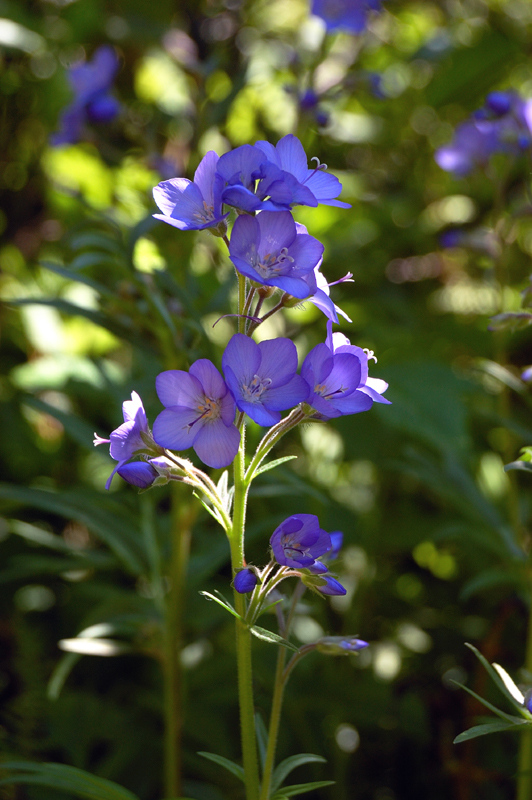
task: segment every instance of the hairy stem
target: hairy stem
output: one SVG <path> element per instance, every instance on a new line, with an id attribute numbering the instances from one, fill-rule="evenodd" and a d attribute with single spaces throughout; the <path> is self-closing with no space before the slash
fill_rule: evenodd
<path id="1" fill-rule="evenodd" d="M 181 748 L 184 700 L 183 693 L 183 677 L 180 656 L 184 641 L 183 621 L 184 617 L 184 596 L 192 527 L 197 513 L 196 505 L 191 503 L 178 483 L 172 485 L 172 552 L 169 577 L 170 589 L 165 599 L 164 711 L 165 719 L 165 795 L 170 798 L 181 796 Z"/>
<path id="2" fill-rule="evenodd" d="M 280 723 L 284 691 L 287 679 L 285 672 L 286 648 L 279 646 L 277 661 L 268 735 L 268 742 L 263 774 L 262 788 L 260 800 L 268 800 L 272 775 L 275 763 L 275 756 Z M 297 604 L 305 590 L 304 584 L 298 582 L 293 594 L 289 613 L 283 628 L 280 632 L 282 636 L 287 637 Z"/>
<path id="3" fill-rule="evenodd" d="M 247 625 L 240 620 L 236 620 L 236 643 L 241 734 L 243 763 L 245 775 L 246 800 L 259 800 L 259 778 L 254 713 L 251 648 L 251 634 Z M 240 447 L 234 462 L 234 483 L 235 489 L 234 500 L 233 523 L 230 540 L 233 575 L 244 566 L 244 537 L 247 488 L 244 481 L 245 457 L 245 427 L 242 426 Z M 234 590 L 234 602 L 236 611 L 243 619 L 246 614 L 245 597 Z"/>

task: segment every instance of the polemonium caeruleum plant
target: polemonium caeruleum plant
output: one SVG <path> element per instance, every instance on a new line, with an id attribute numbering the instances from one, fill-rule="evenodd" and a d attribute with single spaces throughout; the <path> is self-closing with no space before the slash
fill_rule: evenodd
<path id="1" fill-rule="evenodd" d="M 199 165 L 193 182 L 179 178 L 165 181 L 155 188 L 154 197 L 162 213 L 154 216 L 181 230 L 209 229 L 215 236 L 223 237 L 238 280 L 238 332 L 230 339 L 222 358 L 223 376 L 207 358 L 195 361 L 188 370 L 166 370 L 156 380 L 157 394 L 164 407 L 150 428 L 137 393 L 123 405 L 124 423 L 105 440 L 97 437 L 94 444 L 109 442 L 111 455 L 118 463 L 108 481 L 108 487 L 115 472 L 143 490 L 173 480 L 192 486 L 198 499 L 226 532 L 231 553 L 234 605 L 220 595 L 206 595 L 235 617 L 243 768 L 215 754 L 203 754 L 243 778 L 247 800 L 264 800 L 283 795 L 281 785 L 289 771 L 288 764 L 275 773 L 275 752 L 285 685 L 296 663 L 314 649 L 329 655 L 353 654 L 368 644 L 354 637 L 328 637 L 298 649 L 290 640 L 290 627 L 297 604 L 306 587 L 320 596 L 341 595 L 346 591 L 334 574 L 333 563 L 341 546 L 342 533 L 324 531 L 316 515 L 299 513 L 298 508 L 270 534 L 270 558 L 263 568 L 245 562 L 246 512 L 249 490 L 255 477 L 286 459 L 263 463 L 278 441 L 296 426 L 369 410 L 374 402 L 385 403 L 386 382 L 368 377 L 368 364 L 374 354 L 352 345 L 346 337 L 331 330 L 340 312 L 330 298 L 329 285 L 320 270 L 324 246 L 293 220 L 292 206 L 325 204 L 347 207 L 338 197 L 342 185 L 320 164 L 311 169 L 299 139 L 289 134 L 275 146 L 265 142 L 242 146 L 221 157 L 210 151 Z M 253 334 L 265 319 L 306 298 L 316 303 L 328 318 L 326 340 L 312 349 L 305 359 L 299 375 L 296 345 L 285 337 L 255 343 Z M 259 775 L 254 714 L 251 643 L 253 636 L 279 646 L 264 767 Z M 218 469 L 233 468 L 232 487 L 226 470 L 217 482 L 181 454 L 192 447 L 203 464 Z M 254 454 L 246 452 L 246 417 L 267 429 Z M 280 632 L 274 633 L 256 624 L 262 613 L 274 604 Z M 288 578 L 297 581 L 291 601 L 286 604 L 276 590 Z M 323 781 L 285 791 L 295 794 L 331 783 Z M 316 758 L 300 756 L 297 765 Z M 233 223 L 230 217 L 231 206 L 237 214 Z M 287 650 L 293 654 L 286 665 Z M 271 308 L 262 311 L 267 300 Z"/>
<path id="2" fill-rule="evenodd" d="M 493 204 L 487 226 L 468 230 L 448 229 L 442 236 L 441 242 L 444 247 L 462 247 L 481 253 L 492 262 L 492 282 L 497 298 L 498 313 L 491 319 L 489 329 L 494 332 L 494 359 L 480 365 L 481 369 L 499 376 L 501 387 L 498 397 L 498 414 L 503 425 L 508 418 L 510 388 L 526 396 L 527 369 L 522 374 L 522 383 L 508 367 L 507 333 L 532 324 L 529 286 L 522 292 L 523 308 L 519 311 L 507 308 L 508 255 L 512 242 L 517 237 L 517 217 L 530 213 L 530 199 L 517 210 L 511 211 L 508 191 L 517 163 L 525 162 L 529 173 L 532 154 L 532 100 L 524 100 L 515 90 L 491 92 L 487 97 L 484 106 L 458 127 L 451 143 L 440 148 L 434 156 L 440 167 L 460 179 L 483 170 L 493 185 Z M 517 800 L 528 800 L 532 793 L 532 720 L 529 701 L 515 685 L 503 668 L 495 664 L 491 666 L 480 653 L 470 646 L 498 687 L 520 716 L 511 715 L 497 708 L 465 687 L 467 691 L 500 717 L 499 721 L 476 726 L 459 735 L 455 741 L 460 742 L 489 733 L 513 729 L 521 732 L 517 786 Z M 508 527 L 503 534 L 504 550 L 509 557 L 506 566 L 523 592 L 525 602 L 531 604 L 532 586 L 525 568 L 530 548 L 521 518 L 520 504 L 515 480 L 508 483 L 507 508 Z M 520 458 L 506 465 L 505 471 L 530 470 L 532 448 L 524 448 Z M 529 610 L 529 620 L 525 667 L 528 672 L 532 671 L 532 614 Z M 503 454 L 505 462 L 513 458 L 511 435 L 505 435 Z"/>

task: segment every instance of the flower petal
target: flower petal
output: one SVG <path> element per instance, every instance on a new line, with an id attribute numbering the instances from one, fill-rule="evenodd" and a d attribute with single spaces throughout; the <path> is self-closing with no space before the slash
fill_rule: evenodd
<path id="1" fill-rule="evenodd" d="M 193 409 L 177 406 L 161 412 L 155 420 L 153 426 L 153 436 L 156 443 L 163 447 L 173 450 L 184 450 L 193 446 L 200 430 L 202 421 L 196 422 L 200 413 Z"/>
<path id="2" fill-rule="evenodd" d="M 260 240 L 258 251 L 262 257 L 268 254 L 277 254 L 282 248 L 290 246 L 297 236 L 295 224 L 292 215 L 289 211 L 282 211 L 276 212 L 264 211 L 256 217 L 259 226 L 260 234 Z"/>
<path id="3" fill-rule="evenodd" d="M 225 374 L 228 368 L 231 370 L 238 384 L 248 384 L 257 372 L 261 361 L 261 353 L 257 344 L 251 339 L 243 334 L 237 333 L 232 337 L 227 345 L 222 358 L 222 367 Z"/>
<path id="4" fill-rule="evenodd" d="M 199 404 L 203 401 L 204 392 L 201 384 L 197 378 L 182 370 L 169 370 L 159 374 L 156 378 L 156 390 L 161 403 L 166 407 L 181 406 L 196 409 Z"/>
<path id="5" fill-rule="evenodd" d="M 291 173 L 300 183 L 304 183 L 308 169 L 307 157 L 303 146 L 297 137 L 292 134 L 288 134 L 279 141 L 276 147 L 281 164 L 282 169 Z"/>
<path id="6" fill-rule="evenodd" d="M 223 397 L 227 392 L 227 387 L 220 373 L 211 361 L 207 359 L 200 359 L 193 363 L 189 370 L 190 375 L 196 378 L 202 385 L 205 395 L 211 399 L 217 399 Z"/>
<path id="7" fill-rule="evenodd" d="M 208 151 L 201 161 L 196 170 L 194 177 L 194 183 L 199 189 L 207 205 L 214 207 L 214 195 L 213 190 L 216 171 L 219 158 L 218 154 L 213 151 Z"/>
<path id="8" fill-rule="evenodd" d="M 308 399 L 310 392 L 310 388 L 305 380 L 300 375 L 296 375 L 287 384 L 274 388 L 265 390 L 263 397 L 263 403 L 268 409 L 275 410 L 283 410 L 295 407 L 300 403 Z"/>
<path id="9" fill-rule="evenodd" d="M 226 426 L 221 419 L 215 421 L 206 423 L 201 429 L 194 444 L 194 448 L 197 454 L 202 461 L 209 466 L 215 468 L 222 468 L 228 466 L 233 460 L 237 454 L 240 442 L 240 433 L 234 425 Z"/>
<path id="10" fill-rule="evenodd" d="M 257 347 L 260 359 L 260 367 L 257 365 L 254 370 L 261 378 L 269 378 L 271 381 L 271 388 L 287 383 L 293 377 L 297 370 L 298 362 L 297 349 L 293 342 L 287 338 L 279 337 L 280 338 L 262 341 Z"/>

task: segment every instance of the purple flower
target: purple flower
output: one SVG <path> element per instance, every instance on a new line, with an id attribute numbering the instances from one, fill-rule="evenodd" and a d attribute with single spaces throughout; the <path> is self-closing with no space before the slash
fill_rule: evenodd
<path id="1" fill-rule="evenodd" d="M 282 566 L 287 566 L 295 569 L 308 567 L 312 566 L 317 558 L 331 549 L 331 540 L 329 534 L 320 528 L 318 519 L 315 515 L 305 514 L 296 514 L 283 521 L 270 537 L 270 544 L 277 562 Z"/>
<path id="2" fill-rule="evenodd" d="M 321 638 L 316 644 L 317 650 L 328 655 L 340 655 L 354 653 L 369 646 L 367 642 L 354 637 L 329 636 Z"/>
<path id="3" fill-rule="evenodd" d="M 280 421 L 281 417 L 280 411 L 293 407 L 307 398 L 309 391 L 308 384 L 296 373 L 298 360 L 296 346 L 287 338 L 279 338 L 265 341 L 257 344 L 245 335 L 237 333 L 232 337 L 227 346 L 222 359 L 222 365 L 226 381 L 239 409 L 260 425 L 270 426 Z"/>
<path id="4" fill-rule="evenodd" d="M 154 439 L 162 447 L 177 450 L 183 450 L 193 447 L 200 459 L 209 466 L 216 468 L 228 466 L 237 454 L 241 435 L 233 423 L 235 412 L 235 402 L 219 372 L 208 359 L 200 359 L 191 366 L 188 373 L 181 370 L 171 370 L 159 374 L 156 379 L 156 387 L 159 398 L 166 409 L 159 414 L 154 423 L 153 430 Z"/>
<path id="5" fill-rule="evenodd" d="M 218 163 L 217 171 L 226 187 L 222 193 L 223 202 L 242 210 L 250 212 L 262 209 L 275 210 L 276 206 L 267 201 L 263 204 L 264 196 L 263 192 L 259 197 L 255 192 L 256 183 L 261 174 L 261 169 L 266 160 L 264 153 L 259 149 L 251 145 L 243 145 L 221 156 Z"/>
<path id="6" fill-rule="evenodd" d="M 274 146 L 266 141 L 257 141 L 255 147 L 263 151 L 269 163 L 262 166 L 263 178 L 259 185 L 260 190 L 271 197 L 271 201 L 282 206 L 302 205 L 315 206 L 322 204 L 344 208 L 351 208 L 349 204 L 336 199 L 342 190 L 341 182 L 334 176 L 324 171 L 326 166 L 319 163 L 318 159 L 312 159 L 318 162 L 315 168 L 309 169 L 306 155 L 303 146 L 297 137 L 289 133 Z"/>
<path id="7" fill-rule="evenodd" d="M 330 533 L 331 540 L 332 544 L 332 548 L 330 552 L 326 555 L 327 561 L 331 561 L 335 560 L 338 556 L 340 551 L 343 544 L 343 532 L 339 531 L 335 531 Z"/>
<path id="8" fill-rule="evenodd" d="M 200 230 L 216 227 L 222 224 L 229 214 L 222 214 L 221 192 L 223 185 L 223 181 L 216 171 L 220 159 L 214 151 L 209 151 L 201 161 L 195 173 L 193 182 L 184 178 L 173 178 L 159 183 L 153 190 L 154 199 L 162 214 L 156 214 L 152 216 L 182 230 Z"/>
<path id="9" fill-rule="evenodd" d="M 338 580 L 330 575 L 320 575 L 320 577 L 326 581 L 325 585 L 316 586 L 316 588 L 321 594 L 329 596 L 342 596 L 347 594 L 346 589 L 342 586 Z"/>
<path id="10" fill-rule="evenodd" d="M 51 145 L 73 144 L 79 141 L 83 135 L 83 128 L 86 122 L 99 123 L 107 123 L 112 121 L 120 111 L 120 103 L 109 93 L 119 65 L 118 58 L 114 49 L 109 46 L 102 46 L 96 50 L 91 61 L 79 64 L 71 68 L 68 73 L 68 78 L 75 95 L 73 100 L 63 111 L 60 121 L 60 130 L 51 137 Z"/>
<path id="11" fill-rule="evenodd" d="M 233 581 L 233 585 L 236 591 L 241 594 L 245 594 L 253 591 L 258 582 L 257 576 L 253 570 L 249 569 L 241 569 L 236 575 Z"/>
<path id="12" fill-rule="evenodd" d="M 324 573 L 328 573 L 328 563 L 335 560 L 338 556 L 343 543 L 343 532 L 337 531 L 329 534 L 332 546 L 330 551 L 329 551 L 322 557 L 322 561 L 317 560 L 308 568 L 311 573 L 316 575 L 320 575 L 324 577 Z"/>
<path id="13" fill-rule="evenodd" d="M 302 367 L 302 376 L 309 385 L 311 392 L 307 403 L 317 411 L 320 417 L 326 419 L 348 414 L 358 413 L 369 409 L 374 402 L 390 403 L 380 395 L 388 388 L 386 383 L 378 379 L 368 378 L 368 355 L 364 350 L 350 344 L 349 340 L 341 333 L 332 334 L 332 321 L 327 322 L 327 342 L 314 347 L 307 356 Z"/>
<path id="14" fill-rule="evenodd" d="M 353 34 L 359 34 L 364 30 L 367 24 L 367 18 L 370 11 L 378 11 L 382 8 L 379 0 L 312 0 L 311 12 L 325 21 L 328 33 L 342 31 Z"/>
<path id="15" fill-rule="evenodd" d="M 528 383 L 532 381 L 532 366 L 529 366 L 525 368 L 525 369 L 521 374 L 521 380 Z"/>
<path id="16" fill-rule="evenodd" d="M 137 461 L 128 463 L 118 467 L 116 471 L 125 481 L 140 488 L 147 488 L 152 485 L 159 474 L 150 461 Z"/>
<path id="17" fill-rule="evenodd" d="M 517 156 L 525 149 L 529 149 L 532 143 L 532 101 L 525 101 L 515 92 L 494 92 L 488 95 L 484 107 L 475 112 L 470 119 L 458 126 L 452 142 L 436 151 L 435 158 L 441 168 L 454 174 L 458 177 L 462 177 L 470 173 L 477 165 L 484 166 L 495 152 Z"/>
<path id="18" fill-rule="evenodd" d="M 229 251 L 231 260 L 239 272 L 252 280 L 264 285 L 277 287 L 301 299 L 308 295 L 308 286 L 302 278 L 313 270 L 323 254 L 323 245 L 315 238 L 307 234 L 299 233 L 290 211 L 274 212 L 262 211 L 257 217 L 242 215 L 236 221 L 232 232 Z"/>
<path id="19" fill-rule="evenodd" d="M 144 408 L 140 397 L 134 390 L 131 394 L 131 400 L 123 403 L 122 407 L 124 423 L 112 432 L 109 439 L 104 439 L 95 434 L 94 446 L 106 443 L 110 443 L 110 454 L 112 458 L 119 462 L 110 475 L 105 487 L 109 489 L 115 473 L 122 469 L 126 463 L 131 458 L 140 451 L 145 451 L 149 445 L 146 440 L 150 440 L 151 436 Z"/>

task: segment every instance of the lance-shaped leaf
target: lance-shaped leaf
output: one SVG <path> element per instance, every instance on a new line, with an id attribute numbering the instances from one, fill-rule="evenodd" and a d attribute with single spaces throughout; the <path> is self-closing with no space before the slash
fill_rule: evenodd
<path id="1" fill-rule="evenodd" d="M 336 781 L 318 781 L 308 783 L 295 785 L 284 787 L 277 793 L 272 796 L 270 800 L 282 800 L 282 798 L 296 796 L 317 789 L 327 786 L 334 785 Z"/>
<path id="2" fill-rule="evenodd" d="M 274 792 L 279 789 L 290 772 L 299 766 L 310 763 L 326 763 L 326 759 L 320 756 L 311 754 L 300 754 L 289 757 L 281 762 L 275 769 L 272 777 L 271 786 L 271 791 Z"/>
<path id="3" fill-rule="evenodd" d="M 475 726 L 463 732 L 456 737 L 453 742 L 455 744 L 461 743 L 480 736 L 493 733 L 510 730 L 514 730 L 528 726 L 531 724 L 524 720 L 519 720 L 515 723 L 507 722 L 503 720 Z"/>
<path id="4" fill-rule="evenodd" d="M 282 464 L 288 462 L 297 458 L 296 454 L 276 459 L 261 466 L 257 469 L 251 477 L 252 478 L 273 469 Z"/>
<path id="5" fill-rule="evenodd" d="M 250 632 L 257 638 L 270 643 L 282 646 L 294 652 L 299 652 L 299 649 L 287 640 L 272 632 L 259 626 L 254 625 L 250 627 Z"/>
<path id="6" fill-rule="evenodd" d="M 245 779 L 244 770 L 241 766 L 230 760 L 222 756 L 204 751 L 199 751 L 197 754 L 223 767 L 229 771 L 243 782 Z"/>
<path id="7" fill-rule="evenodd" d="M 521 703 L 517 701 L 515 696 L 509 689 L 500 672 L 489 663 L 485 657 L 481 654 L 479 650 L 469 643 L 465 644 L 473 652 L 485 668 L 492 679 L 502 693 L 522 716 L 532 721 L 532 716 L 528 710 Z M 493 710 L 495 709 L 481 698 L 477 698 L 485 705 Z M 514 720 L 517 718 L 504 714 L 504 717 Z M 503 716 L 503 712 L 496 710 L 495 711 L 499 716 Z M 467 689 L 470 694 L 471 690 Z"/>
<path id="8" fill-rule="evenodd" d="M 15 784 L 30 784 L 44 786 L 91 800 L 138 800 L 137 796 L 123 787 L 111 781 L 91 774 L 83 770 L 66 765 L 51 763 L 13 762 L 1 763 L 1 772 L 12 771 L 16 773 L 0 780 L 0 785 Z"/>
<path id="9" fill-rule="evenodd" d="M 205 591 L 200 591 L 199 593 L 207 598 L 207 599 L 215 602 L 231 614 L 236 618 L 243 621 L 239 614 L 235 610 L 223 596 L 217 597 L 210 593 Z"/>

